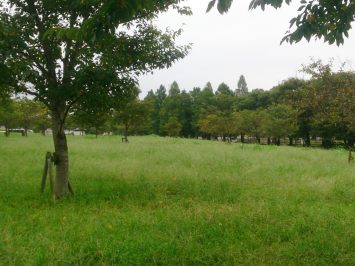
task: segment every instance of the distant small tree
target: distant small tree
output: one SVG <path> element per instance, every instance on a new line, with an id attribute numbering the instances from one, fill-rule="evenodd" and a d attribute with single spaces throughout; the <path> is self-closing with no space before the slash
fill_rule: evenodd
<path id="1" fill-rule="evenodd" d="M 297 115 L 296 111 L 289 106 L 284 104 L 276 104 L 271 106 L 267 109 L 263 119 L 262 130 L 264 135 L 268 136 L 273 138 L 276 145 L 280 145 L 280 138 L 287 137 L 291 139 L 296 133 L 297 129 Z"/>
<path id="2" fill-rule="evenodd" d="M 145 102 L 149 102 L 153 109 L 151 113 L 151 119 L 152 125 L 151 127 L 152 133 L 157 134 L 161 134 L 161 123 L 160 112 L 164 101 L 167 96 L 165 86 L 161 85 L 160 86 L 154 94 L 154 90 L 149 91 L 147 95 L 144 100 Z"/>
<path id="3" fill-rule="evenodd" d="M 92 129 L 97 139 L 99 133 L 101 133 L 106 122 L 110 119 L 111 115 L 111 110 L 95 110 L 95 111 L 91 109 L 86 110 L 84 109 L 80 109 L 75 111 L 72 118 L 75 125 L 80 125 L 79 127 L 81 131 L 84 131 L 86 127 L 86 129 Z"/>
<path id="4" fill-rule="evenodd" d="M 283 81 L 279 84 L 275 86 L 269 91 L 272 102 L 277 103 L 282 103 L 286 101 L 286 100 L 291 104 L 296 100 L 295 97 L 296 97 L 298 92 L 303 88 L 306 83 L 306 81 L 301 79 L 295 78 L 290 78 Z"/>
<path id="5" fill-rule="evenodd" d="M 166 129 L 166 126 L 169 122 L 170 118 L 175 117 L 181 126 L 181 130 L 179 133 L 179 135 L 186 137 L 193 135 L 192 128 L 192 99 L 191 95 L 184 90 L 180 91 L 178 84 L 174 81 L 170 87 L 168 95 L 165 99 L 161 107 L 160 112 L 160 121 L 162 128 Z M 163 129 L 163 133 L 167 133 L 167 131 Z"/>
<path id="6" fill-rule="evenodd" d="M 43 135 L 45 135 L 45 131 L 51 126 L 51 119 L 48 108 L 42 103 L 41 102 L 37 102 L 38 105 L 37 116 L 33 124 L 34 129 L 39 132 Z"/>
<path id="7" fill-rule="evenodd" d="M 182 128 L 182 126 L 181 124 L 176 117 L 170 117 L 168 121 L 164 126 L 164 129 L 166 133 L 169 137 L 174 137 L 179 136 Z"/>
<path id="8" fill-rule="evenodd" d="M 248 87 L 244 76 L 242 75 L 241 75 L 238 82 L 237 86 L 238 86 L 236 91 L 236 95 L 238 96 L 247 94 L 248 92 Z"/>
<path id="9" fill-rule="evenodd" d="M 212 136 L 217 137 L 219 133 L 219 126 L 218 115 L 214 114 L 209 114 L 204 117 L 200 118 L 200 119 L 198 122 L 198 126 L 200 131 L 207 134 L 209 139 Z"/>
<path id="10" fill-rule="evenodd" d="M 263 110 L 244 110 L 234 115 L 239 124 L 239 130 L 241 130 L 246 135 L 255 137 L 258 143 L 262 142 L 261 141 L 261 137 L 263 136 L 262 124 L 263 125 L 265 119 L 265 115 Z"/>
<path id="11" fill-rule="evenodd" d="M 16 102 L 17 109 L 19 122 L 18 123 L 20 127 L 23 127 L 24 131 L 24 135 L 27 136 L 28 134 L 28 130 L 33 127 L 37 120 L 43 119 L 43 108 L 45 108 L 43 104 L 35 100 L 33 100 L 26 98 L 21 98 L 23 99 L 18 99 Z"/>
<path id="12" fill-rule="evenodd" d="M 175 80 L 171 85 L 169 91 L 169 96 L 175 96 L 179 94 L 180 94 L 180 89 L 178 84 Z"/>
<path id="13" fill-rule="evenodd" d="M 216 110 L 216 100 L 211 83 L 209 81 L 203 89 L 202 89 L 195 87 L 190 93 L 191 97 L 193 114 L 192 115 L 192 122 L 191 120 L 192 127 L 195 133 L 195 136 L 201 134 L 206 134 L 206 132 L 202 132 L 200 129 L 198 124 L 200 119 L 211 113 L 215 112 Z M 207 134 L 207 137 L 209 137 L 209 134 Z"/>
<path id="14" fill-rule="evenodd" d="M 7 138 L 10 134 L 10 129 L 18 123 L 18 114 L 16 106 L 16 102 L 12 99 L 3 97 L 5 98 L 0 98 L 0 125 L 3 125 L 5 128 L 5 135 Z"/>
<path id="15" fill-rule="evenodd" d="M 235 135 L 239 136 L 240 134 L 241 142 L 244 143 L 245 139 L 245 135 L 248 130 L 246 126 L 246 122 L 247 118 L 244 113 L 246 111 L 240 111 L 238 112 L 234 112 L 232 115 L 234 123 L 235 129 Z"/>
<path id="16" fill-rule="evenodd" d="M 264 108 L 266 108 L 272 104 L 272 100 L 270 95 L 270 91 L 266 91 L 262 89 L 254 89 L 254 90 L 250 92 L 247 94 L 242 95 L 237 99 L 236 104 L 237 110 L 242 110 L 246 109 L 251 110 L 256 110 L 260 108 L 266 109 Z"/>
<path id="17" fill-rule="evenodd" d="M 216 95 L 224 95 L 233 96 L 233 93 L 229 86 L 225 83 L 223 83 L 225 82 L 221 83 L 218 87 L 216 91 Z"/>
<path id="18" fill-rule="evenodd" d="M 199 125 L 199 129 L 203 132 L 209 134 L 213 136 L 220 136 L 225 142 L 229 137 L 229 139 L 234 135 L 235 135 L 237 131 L 236 126 L 236 122 L 234 118 L 231 114 L 225 115 L 222 112 L 218 111 L 216 112 L 208 115 L 200 119 L 198 125 Z"/>
<path id="19" fill-rule="evenodd" d="M 306 108 L 312 110 L 312 115 L 311 124 L 323 139 L 323 146 L 327 147 L 331 146 L 333 137 L 342 138 L 346 144 L 351 147 L 355 144 L 355 72 L 343 71 L 333 72 L 331 62 L 325 65 L 320 61 L 315 61 L 310 64 L 303 67 L 303 71 L 313 77 L 304 87 L 302 91 L 302 98 L 301 102 L 302 108 Z"/>
<path id="20" fill-rule="evenodd" d="M 153 107 L 149 102 L 141 101 L 139 99 L 135 99 L 123 104 L 116 110 L 114 114 L 114 118 L 113 118 L 115 122 L 123 125 L 124 129 L 123 131 L 124 135 L 124 141 L 128 143 L 128 136 L 130 132 L 137 132 L 142 130 L 142 128 L 146 128 L 150 126 L 151 121 L 150 118 Z"/>

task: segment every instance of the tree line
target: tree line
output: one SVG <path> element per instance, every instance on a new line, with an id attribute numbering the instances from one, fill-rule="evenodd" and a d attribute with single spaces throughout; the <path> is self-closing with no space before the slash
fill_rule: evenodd
<path id="1" fill-rule="evenodd" d="M 0 126 L 3 126 L 4 130 L 5 136 L 9 136 L 11 132 L 17 129 L 25 136 L 27 136 L 29 130 L 42 133 L 44 135 L 46 129 L 51 126 L 49 113 L 47 107 L 40 102 L 39 101 L 26 98 L 16 98 L 14 99 L 9 97 L 0 97 Z"/>
<path id="2" fill-rule="evenodd" d="M 301 139 L 304 146 L 311 146 L 311 138 L 319 137 L 322 141 L 322 147 L 332 147 L 337 139 L 347 146 L 353 146 L 355 139 L 355 72 L 341 70 L 334 73 L 331 63 L 324 65 L 320 60 L 303 67 L 302 71 L 311 76 L 310 80 L 291 78 L 274 87 L 268 91 L 258 89 L 248 92 L 244 76 L 240 77 L 237 89 L 233 90 L 224 83 L 220 84 L 215 92 L 209 82 L 204 88 L 194 88 L 189 92 L 181 91 L 175 81 L 167 92 L 164 86 L 155 91 L 150 91 L 143 101 L 151 103 L 153 110 L 150 116 L 152 122 L 149 133 L 172 136 L 193 137 L 201 136 L 208 139 L 218 137 L 224 140 L 237 139 L 244 143 L 246 136 L 251 137 L 260 144 L 262 138 L 267 140 L 268 144 L 272 143 L 280 145 L 281 139 L 287 138 L 289 144 L 293 145 L 295 139 Z"/>
<path id="3" fill-rule="evenodd" d="M 178 84 L 175 80 L 168 89 L 162 85 L 155 91 L 151 90 L 142 101 L 138 97 L 139 91 L 136 87 L 134 98 L 128 101 L 116 104 L 116 108 L 94 112 L 84 108 L 76 110 L 68 115 L 67 128 L 78 128 L 97 135 L 106 132 L 125 135 L 123 140 L 128 141 L 128 135 L 141 135 L 154 134 L 162 136 L 167 136 L 191 138 L 201 137 L 207 139 L 221 139 L 225 141 L 235 141 L 246 142 L 246 138 L 257 143 L 273 144 L 280 145 L 281 140 L 287 139 L 288 145 L 294 145 L 299 139 L 304 146 L 311 146 L 311 138 L 320 137 L 323 147 L 332 147 L 337 139 L 347 146 L 355 145 L 355 73 L 350 71 L 342 71 L 334 72 L 331 65 L 318 61 L 303 67 L 303 71 L 311 76 L 310 80 L 291 78 L 284 81 L 268 91 L 257 89 L 249 92 L 244 75 L 240 77 L 237 88 L 233 90 L 227 84 L 222 83 L 214 90 L 209 81 L 203 88 L 196 87 L 189 91 L 181 90 Z M 28 128 L 43 133 L 45 129 L 50 126 L 50 119 L 48 111 L 45 106 L 36 100 L 6 98 L 0 106 L 0 124 L 5 126 L 7 136 L 11 127 L 22 127 L 26 136 Z"/>

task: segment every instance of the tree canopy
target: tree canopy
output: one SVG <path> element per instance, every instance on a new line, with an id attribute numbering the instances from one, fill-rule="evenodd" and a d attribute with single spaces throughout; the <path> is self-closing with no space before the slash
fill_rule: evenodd
<path id="1" fill-rule="evenodd" d="M 296 43 L 303 39 L 310 40 L 313 36 L 319 39 L 323 38 L 325 42 L 331 44 L 335 43 L 339 45 L 344 43 L 344 37 L 348 37 L 352 22 L 355 20 L 355 1 L 351 0 L 340 0 L 336 1 L 332 0 L 301 0 L 298 9 L 298 15 L 290 20 L 289 30 L 286 33 L 282 40 L 291 43 Z M 263 11 L 267 5 L 275 8 L 279 8 L 284 4 L 290 4 L 292 0 L 251 0 L 249 7 L 250 10 L 260 7 Z M 230 8 L 234 0 L 211 0 L 208 5 L 207 12 L 209 11 L 217 4 L 218 11 L 222 14 L 226 13 Z"/>
<path id="2" fill-rule="evenodd" d="M 245 75 L 241 75 L 238 81 L 237 86 L 236 94 L 240 94 L 241 95 L 248 93 L 248 88 L 245 77 L 243 76 Z"/>
<path id="3" fill-rule="evenodd" d="M 22 93 L 33 96 L 48 107 L 51 115 L 57 168 L 57 174 L 55 190 L 58 198 L 67 193 L 68 175 L 68 149 L 64 129 L 66 117 L 77 104 L 84 110 L 101 110 L 116 106 L 118 102 L 131 97 L 135 90 L 138 76 L 158 69 L 170 67 L 172 63 L 184 57 L 189 50 L 189 46 L 175 46 L 175 39 L 181 34 L 180 30 L 160 30 L 154 24 L 153 19 L 170 7 L 176 8 L 180 13 L 189 14 L 189 9 L 177 6 L 181 0 L 137 0 L 133 1 L 101 0 L 66 0 L 62 1 L 42 0 L 5 0 L 0 3 L 0 71 L 0 92 Z"/>

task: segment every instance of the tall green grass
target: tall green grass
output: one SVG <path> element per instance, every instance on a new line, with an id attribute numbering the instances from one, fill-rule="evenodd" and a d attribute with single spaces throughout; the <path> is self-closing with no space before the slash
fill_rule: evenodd
<path id="1" fill-rule="evenodd" d="M 47 188 L 45 195 L 39 193 L 40 181 L 45 152 L 52 149 L 52 138 L 33 135 L 28 137 L 12 136 L 8 138 L 0 137 L 0 265 L 210 265 L 355 265 L 355 164 L 348 165 L 346 151 L 235 144 L 228 145 L 220 142 L 154 137 L 132 137 L 129 144 L 122 144 L 119 137 L 69 137 L 70 157 L 70 176 L 76 195 L 56 203 L 52 202 Z"/>

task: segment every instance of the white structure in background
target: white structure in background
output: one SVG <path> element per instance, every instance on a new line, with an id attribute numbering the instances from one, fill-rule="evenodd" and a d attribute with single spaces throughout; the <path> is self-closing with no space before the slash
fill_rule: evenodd
<path id="1" fill-rule="evenodd" d="M 85 135 L 85 131 L 80 129 L 81 128 L 76 128 L 74 129 L 70 129 L 64 130 L 65 134 L 68 135 L 80 136 L 84 136 Z"/>
<path id="2" fill-rule="evenodd" d="M 78 128 L 74 129 L 68 129 L 64 130 L 64 131 L 66 135 L 83 136 L 85 135 L 85 131 Z M 46 135 L 52 135 L 53 133 L 52 129 L 48 128 L 45 132 Z"/>
<path id="3" fill-rule="evenodd" d="M 52 129 L 48 128 L 45 130 L 45 135 L 52 135 L 53 133 Z"/>

